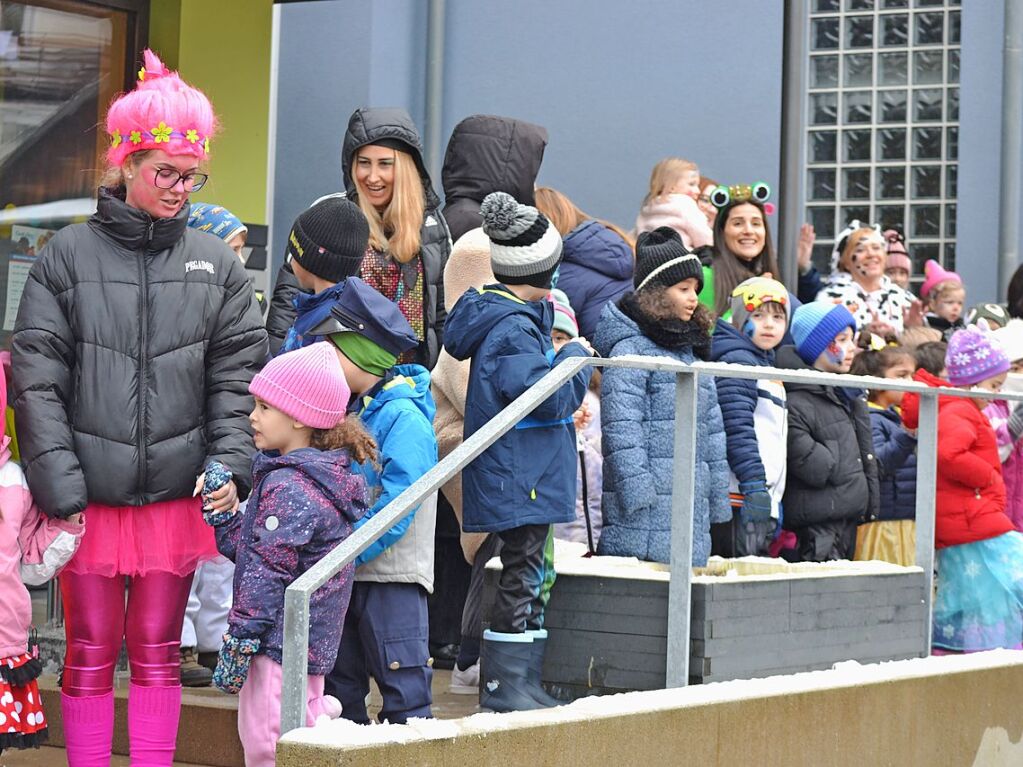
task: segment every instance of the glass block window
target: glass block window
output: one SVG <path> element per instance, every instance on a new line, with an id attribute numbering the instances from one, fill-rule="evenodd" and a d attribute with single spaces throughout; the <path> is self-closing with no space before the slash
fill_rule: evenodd
<path id="1" fill-rule="evenodd" d="M 815 263 L 826 274 L 835 237 L 853 217 L 903 231 L 920 280 L 925 259 L 933 258 L 954 269 L 961 13 L 959 0 L 813 0 L 809 19 L 810 45 L 806 172 L 805 217 L 816 229 Z"/>

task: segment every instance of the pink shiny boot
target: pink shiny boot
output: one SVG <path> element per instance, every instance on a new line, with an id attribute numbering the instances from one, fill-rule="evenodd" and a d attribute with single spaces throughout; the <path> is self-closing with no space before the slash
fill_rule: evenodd
<path id="1" fill-rule="evenodd" d="M 142 686 L 131 683 L 129 687 L 128 706 L 128 722 L 130 759 L 132 767 L 171 767 L 174 755 L 181 707 L 181 685 L 170 687 Z"/>
<path id="2" fill-rule="evenodd" d="M 69 767 L 109 767 L 111 758 L 114 718 L 114 698 L 113 691 L 102 695 L 82 697 L 71 696 L 61 693 L 61 707 L 65 741 L 66 755 Z"/>

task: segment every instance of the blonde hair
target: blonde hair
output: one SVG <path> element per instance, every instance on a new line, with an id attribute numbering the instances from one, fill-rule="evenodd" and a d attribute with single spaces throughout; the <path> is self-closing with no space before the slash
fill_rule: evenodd
<path id="1" fill-rule="evenodd" d="M 400 150 L 392 150 L 394 154 L 394 180 L 391 200 L 381 214 L 367 199 L 365 195 L 357 194 L 357 202 L 369 224 L 369 245 L 375 250 L 389 254 L 400 263 L 408 263 L 419 253 L 421 244 L 421 229 L 423 225 L 425 210 L 425 193 L 419 171 L 411 154 Z M 351 179 L 357 190 L 359 185 L 356 179 L 357 161 L 359 150 L 356 150 L 351 169 Z"/>
<path id="2" fill-rule="evenodd" d="M 851 268 L 850 259 L 857 246 L 866 238 L 875 237 L 880 238 L 883 244 L 883 239 L 880 233 L 872 227 L 865 226 L 855 230 L 847 236 L 845 246 L 838 261 L 838 267 L 840 271 L 851 272 Z"/>
<path id="3" fill-rule="evenodd" d="M 648 205 L 656 199 L 665 196 L 675 186 L 685 173 L 692 172 L 699 173 L 699 168 L 695 163 L 681 158 L 669 157 L 658 162 L 651 171 L 649 190 L 643 201 L 643 206 Z"/>
<path id="4" fill-rule="evenodd" d="M 965 297 L 965 287 L 961 281 L 953 279 L 947 279 L 932 287 L 928 293 L 928 302 L 931 307 L 935 306 L 939 300 L 956 291 L 962 291 Z"/>
<path id="5" fill-rule="evenodd" d="M 597 219 L 585 213 L 579 208 L 564 194 L 550 187 L 536 187 L 535 192 L 535 204 L 537 209 L 545 215 L 563 237 L 567 236 L 573 230 L 586 221 L 593 220 L 613 231 L 623 239 L 634 252 L 635 242 L 626 232 L 616 225 L 605 220 Z"/>
<path id="6" fill-rule="evenodd" d="M 110 165 L 104 172 L 100 179 L 100 186 L 113 189 L 125 185 L 125 180 L 123 172 L 123 165 Z M 131 154 L 125 160 L 130 163 L 132 168 L 136 169 L 154 150 L 139 150 Z"/>

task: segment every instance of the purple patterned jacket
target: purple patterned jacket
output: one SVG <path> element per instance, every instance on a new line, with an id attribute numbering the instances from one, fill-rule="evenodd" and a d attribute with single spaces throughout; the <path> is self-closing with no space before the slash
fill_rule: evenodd
<path id="1" fill-rule="evenodd" d="M 257 452 L 253 459 L 253 491 L 244 512 L 234 515 L 230 522 L 216 529 L 218 550 L 236 563 L 234 582 L 234 602 L 228 618 L 229 633 L 236 638 L 260 638 L 260 653 L 281 664 L 285 588 L 352 533 L 353 525 L 367 510 L 364 479 L 350 470 L 350 457 L 345 450 L 329 451 L 303 448 L 280 457 Z M 333 669 L 352 588 L 354 565 L 348 565 L 312 595 L 310 607 L 309 675 L 322 675 Z"/>

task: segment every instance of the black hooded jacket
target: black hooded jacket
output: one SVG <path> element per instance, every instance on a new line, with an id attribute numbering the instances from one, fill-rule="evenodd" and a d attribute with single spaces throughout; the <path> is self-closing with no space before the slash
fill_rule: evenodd
<path id="1" fill-rule="evenodd" d="M 23 464 L 34 499 L 47 515 L 64 518 L 83 510 L 90 502 L 120 507 L 191 497 L 197 476 L 209 459 L 223 462 L 232 472 L 242 498 L 248 495 L 253 444 L 248 419 L 253 403 L 247 385 L 266 358 L 267 342 L 256 300 L 242 264 L 221 239 L 187 228 L 188 204 L 173 218 L 156 219 L 124 202 L 124 190 L 100 189 L 97 213 L 86 223 L 68 226 L 56 234 L 30 270 L 12 337 L 13 402 Z"/>
<path id="2" fill-rule="evenodd" d="M 443 273 L 451 248 L 451 239 L 446 222 L 439 210 L 440 204 L 423 160 L 421 141 L 415 125 L 407 112 L 397 108 L 363 108 L 355 111 L 351 117 L 342 145 L 342 176 L 348 198 L 357 202 L 358 194 L 351 173 L 354 156 L 359 147 L 385 140 L 396 142 L 411 155 L 419 171 L 425 195 L 424 222 L 421 231 L 420 256 L 423 262 L 424 284 L 424 326 L 426 338 L 420 346 L 416 361 L 431 369 L 435 365 L 443 340 L 443 329 L 446 316 L 443 293 Z M 291 269 L 286 264 L 279 271 L 267 323 L 273 352 L 279 348 L 296 315 L 291 299 L 300 289 Z"/>
<path id="3" fill-rule="evenodd" d="M 498 191 L 507 193 L 523 204 L 534 205 L 534 187 L 548 139 L 546 128 L 516 119 L 485 115 L 475 115 L 464 119 L 455 127 L 447 146 L 442 171 L 442 180 L 445 197 L 444 213 L 454 242 L 467 232 L 483 225 L 478 209 L 488 194 Z"/>

